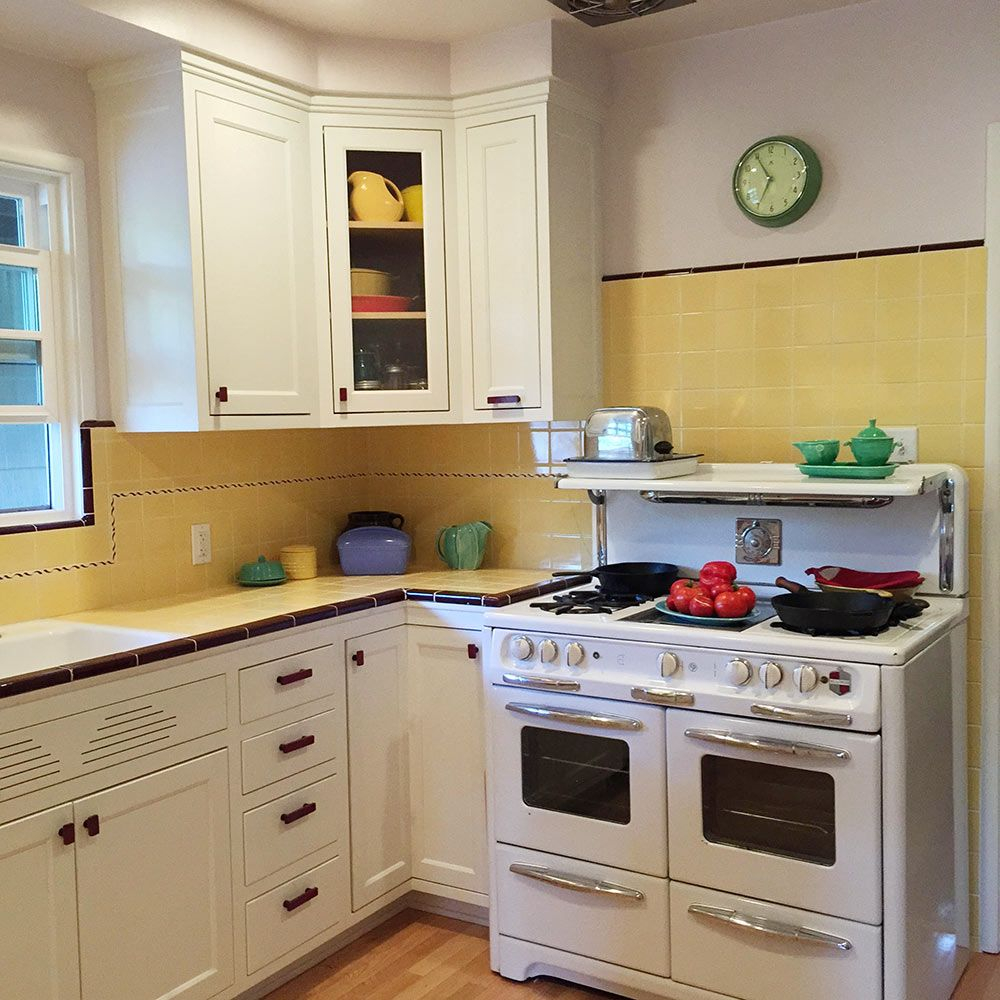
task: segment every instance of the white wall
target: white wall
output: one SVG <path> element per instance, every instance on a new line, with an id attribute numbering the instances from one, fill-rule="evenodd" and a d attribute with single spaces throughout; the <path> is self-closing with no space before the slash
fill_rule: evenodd
<path id="1" fill-rule="evenodd" d="M 98 412 L 82 413 L 83 418 L 100 418 L 109 416 L 102 256 L 100 236 L 95 107 L 93 96 L 84 71 L 0 48 L 0 147 L 22 149 L 28 153 L 39 150 L 77 157 L 83 161 L 86 176 L 87 222 L 89 241 L 90 273 L 81 277 L 90 280 L 93 317 L 95 378 Z"/>
<path id="2" fill-rule="evenodd" d="M 613 56 L 613 101 L 605 132 L 605 273 L 616 273 L 851 251 L 861 249 L 982 238 L 984 230 L 986 126 L 1000 119 L 1000 10 L 996 0 L 874 0 L 868 3 Z M 801 220 L 780 231 L 760 228 L 741 216 L 730 193 L 731 172 L 738 156 L 753 140 L 775 133 L 798 135 L 816 148 L 824 168 L 824 185 L 815 207 Z"/>

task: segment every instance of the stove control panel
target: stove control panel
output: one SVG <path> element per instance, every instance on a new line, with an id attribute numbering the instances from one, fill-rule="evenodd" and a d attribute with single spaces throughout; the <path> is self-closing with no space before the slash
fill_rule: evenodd
<path id="1" fill-rule="evenodd" d="M 558 681 L 571 682 L 578 694 L 628 701 L 635 700 L 635 689 L 665 696 L 658 703 L 673 704 L 673 697 L 685 696 L 685 703 L 702 710 L 859 729 L 875 733 L 880 727 L 880 668 L 874 664 L 847 664 L 794 657 L 781 657 L 690 647 L 666 648 L 664 644 L 537 633 L 517 633 L 494 628 L 486 668 L 493 683 L 503 683 L 503 672 L 514 673 L 523 678 L 537 678 L 537 687 L 555 687 Z"/>

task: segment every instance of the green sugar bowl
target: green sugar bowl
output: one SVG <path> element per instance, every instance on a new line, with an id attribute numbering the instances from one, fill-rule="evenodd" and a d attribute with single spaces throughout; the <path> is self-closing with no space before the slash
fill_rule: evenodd
<path id="1" fill-rule="evenodd" d="M 237 582 L 243 586 L 251 586 L 260 587 L 280 585 L 286 582 L 286 574 L 280 561 L 267 559 L 264 555 L 260 555 L 257 561 L 243 564 L 237 576 Z"/>
<path id="2" fill-rule="evenodd" d="M 876 425 L 875 418 L 869 420 L 868 426 L 860 431 L 846 443 L 850 448 L 858 465 L 865 466 L 881 466 L 887 464 L 897 442 Z"/>
<path id="3" fill-rule="evenodd" d="M 792 443 L 802 454 L 806 465 L 830 465 L 834 464 L 839 453 L 841 445 L 838 440 L 818 439 Z"/>

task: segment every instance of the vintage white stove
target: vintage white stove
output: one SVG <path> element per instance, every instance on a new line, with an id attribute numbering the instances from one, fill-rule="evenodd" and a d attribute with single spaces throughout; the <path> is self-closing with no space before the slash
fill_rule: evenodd
<path id="1" fill-rule="evenodd" d="M 767 601 L 775 589 L 761 584 L 758 620 L 744 629 L 668 623 L 651 602 L 599 613 L 556 614 L 550 597 L 489 612 L 487 665 L 493 878 L 491 925 L 493 966 L 510 979 L 549 974 L 628 996 L 704 1000 L 947 1000 L 968 958 L 967 837 L 965 830 L 965 477 L 958 468 L 922 466 L 892 496 L 824 495 L 822 506 L 806 506 L 790 487 L 749 504 L 721 474 L 700 493 L 644 500 L 634 486 L 596 496 L 608 530 L 601 540 L 612 561 L 660 560 L 696 569 L 705 559 L 732 557 L 735 523 L 782 522 L 780 564 L 743 563 L 740 578 L 759 583 L 780 574 L 802 578 L 802 567 L 827 563 L 862 569 L 919 569 L 925 578 L 926 611 L 872 636 L 812 636 L 777 628 Z"/>

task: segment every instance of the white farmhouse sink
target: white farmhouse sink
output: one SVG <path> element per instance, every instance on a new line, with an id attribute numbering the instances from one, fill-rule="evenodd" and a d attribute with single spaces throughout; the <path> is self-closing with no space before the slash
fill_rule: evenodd
<path id="1" fill-rule="evenodd" d="M 0 627 L 0 680 L 25 673 L 155 644 L 180 637 L 172 633 L 50 620 L 38 620 Z"/>

